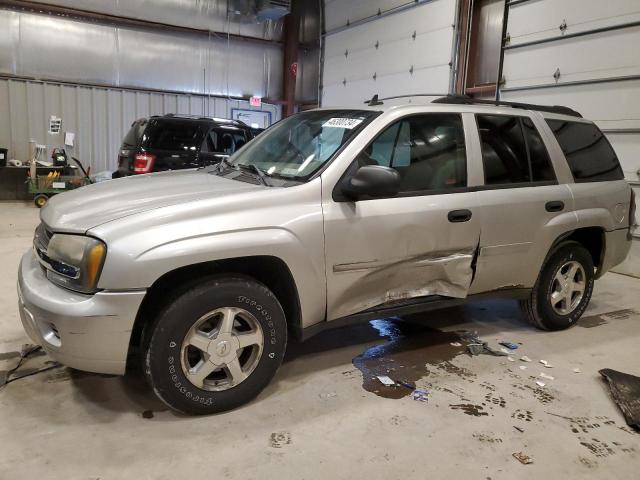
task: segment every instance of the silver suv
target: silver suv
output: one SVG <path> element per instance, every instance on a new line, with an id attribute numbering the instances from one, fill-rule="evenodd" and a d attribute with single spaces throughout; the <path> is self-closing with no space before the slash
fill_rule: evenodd
<path id="1" fill-rule="evenodd" d="M 568 108 L 503 103 L 484 105 L 462 96 L 373 100 L 361 109 L 322 109 L 301 113 L 276 124 L 223 163 L 202 169 L 142 175 L 90 186 L 55 197 L 42 210 L 32 249 L 21 260 L 18 286 L 20 310 L 24 328 L 52 357 L 75 369 L 124 375 L 128 357 L 142 359 L 145 374 L 159 397 L 175 410 L 203 415 L 232 408 L 253 399 L 269 382 L 282 362 L 289 334 L 304 339 L 328 327 L 449 306 L 486 295 L 520 299 L 526 318 L 545 330 L 560 330 L 575 325 L 590 300 L 595 279 L 625 259 L 629 249 L 634 200 L 612 147 L 598 128 Z"/>

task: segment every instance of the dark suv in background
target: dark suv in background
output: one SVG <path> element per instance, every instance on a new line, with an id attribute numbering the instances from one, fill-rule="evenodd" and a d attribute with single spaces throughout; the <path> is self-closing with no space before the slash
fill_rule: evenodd
<path id="1" fill-rule="evenodd" d="M 162 116 L 154 116 L 134 121 L 129 131 L 124 138 L 119 154 L 117 171 L 113 173 L 114 178 L 130 175 L 172 170 L 195 168 L 214 164 L 231 155 L 254 137 L 252 129 L 242 122 L 235 120 L 169 114 Z"/>

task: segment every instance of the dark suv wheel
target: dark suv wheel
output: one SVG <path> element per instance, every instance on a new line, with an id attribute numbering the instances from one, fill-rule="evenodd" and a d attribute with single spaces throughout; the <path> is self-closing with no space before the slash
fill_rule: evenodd
<path id="1" fill-rule="evenodd" d="M 267 287 L 249 278 L 233 276 L 219 276 L 199 283 L 173 299 L 160 313 L 145 335 L 145 373 L 156 394 L 173 409 L 190 414 L 210 414 L 235 408 L 255 398 L 272 378 L 280 365 L 286 348 L 287 333 L 285 315 L 277 299 Z"/>
<path id="2" fill-rule="evenodd" d="M 584 312 L 591 298 L 594 282 L 594 264 L 590 253 L 577 242 L 566 242 L 557 248 L 547 260 L 532 291 L 530 298 L 520 303 L 523 311 L 530 322 L 541 329 L 554 331 L 569 328 L 577 322 Z"/>

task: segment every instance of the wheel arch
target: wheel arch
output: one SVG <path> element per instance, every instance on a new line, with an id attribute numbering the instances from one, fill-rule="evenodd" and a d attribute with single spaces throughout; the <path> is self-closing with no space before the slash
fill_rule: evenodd
<path id="1" fill-rule="evenodd" d="M 129 356 L 136 351 L 141 344 L 145 326 L 151 323 L 163 306 L 195 284 L 213 275 L 226 274 L 244 275 L 262 283 L 273 292 L 283 308 L 289 329 L 297 332 L 302 323 L 300 299 L 297 286 L 288 265 L 281 259 L 275 256 L 261 255 L 211 261 L 181 267 L 166 273 L 156 280 L 148 290 L 138 311 L 132 331 L 129 347 Z"/>
<path id="2" fill-rule="evenodd" d="M 587 227 L 583 227 L 566 232 L 558 237 L 553 243 L 546 256 L 543 265 L 545 264 L 551 255 L 567 242 L 575 242 L 583 246 L 591 254 L 596 271 L 595 278 L 599 278 L 603 273 L 602 268 L 605 255 L 606 241 L 605 229 L 598 226 L 591 226 Z"/>

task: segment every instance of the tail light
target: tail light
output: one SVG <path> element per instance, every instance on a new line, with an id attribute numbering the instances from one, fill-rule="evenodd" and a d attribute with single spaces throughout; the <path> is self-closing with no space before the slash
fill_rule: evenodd
<path id="1" fill-rule="evenodd" d="M 134 164 L 134 173 L 141 174 L 150 173 L 153 167 L 156 157 L 156 155 L 145 153 L 135 155 Z"/>

